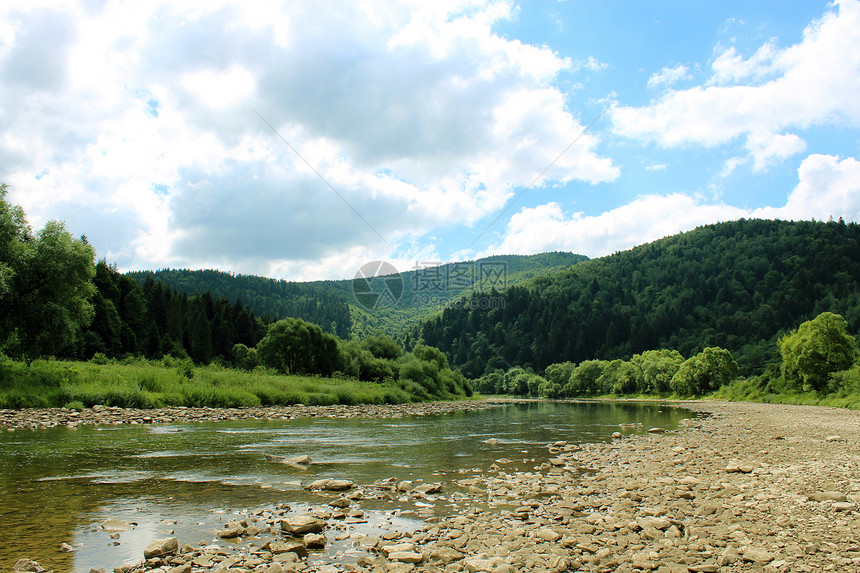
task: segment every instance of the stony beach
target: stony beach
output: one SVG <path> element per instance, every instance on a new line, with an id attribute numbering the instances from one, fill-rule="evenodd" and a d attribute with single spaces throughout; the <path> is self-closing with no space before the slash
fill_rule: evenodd
<path id="1" fill-rule="evenodd" d="M 329 500 L 300 513 L 286 506 L 246 512 L 205 543 L 168 537 L 150 543 L 139 563 L 116 567 L 118 573 L 224 573 L 233 571 L 331 573 L 342 571 L 405 572 L 531 572 L 594 571 L 605 572 L 860 571 L 860 520 L 857 512 L 860 490 L 860 412 L 821 407 L 711 402 L 672 402 L 698 413 L 674 431 L 621 428 L 610 443 L 589 444 L 547 443 L 546 457 L 515 471 L 513 460 L 499 459 L 488 468 L 471 468 L 436 484 L 384 481 L 359 485 L 345 480 L 324 480 L 308 485 Z M 422 521 L 406 531 L 390 527 L 373 536 L 360 533 L 354 528 L 386 500 L 412 501 Z M 338 544 L 349 547 L 350 559 L 324 561 L 307 557 L 324 555 Z M 393 415 L 413 414 L 405 406 L 381 408 Z M 18 570 L 38 570 L 39 566 L 22 558 Z M 0 423 L 8 427 L 27 427 L 8 423 L 12 414 L 1 412 Z M 106 523 L 102 527 L 122 529 L 128 524 Z M 145 424 L 162 421 L 151 411 Z M 473 402 L 467 407 L 490 407 Z M 82 424 L 88 413 L 77 416 Z"/>

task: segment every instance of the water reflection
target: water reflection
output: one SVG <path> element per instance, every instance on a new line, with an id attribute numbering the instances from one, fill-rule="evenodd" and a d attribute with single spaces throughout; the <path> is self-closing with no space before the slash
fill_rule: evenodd
<path id="1" fill-rule="evenodd" d="M 641 432 L 654 425 L 673 429 L 690 411 L 648 404 L 612 403 L 561 404 L 540 402 L 438 416 L 390 419 L 305 419 L 286 421 L 247 421 L 146 426 L 65 427 L 0 433 L 0 522 L 13 542 L 0 545 L 0 569 L 9 570 L 16 559 L 27 556 L 56 571 L 81 571 L 139 560 L 149 539 L 174 533 L 183 543 L 211 542 L 213 533 L 239 509 L 269 507 L 280 503 L 303 504 L 325 501 L 303 490 L 300 484 L 325 477 L 350 479 L 361 485 L 388 478 L 434 481 L 453 479 L 462 468 L 485 468 L 501 457 L 513 460 L 506 470 L 529 470 L 548 456 L 544 445 L 560 440 L 583 442 L 607 440 L 613 431 Z M 98 525 L 109 516 L 138 524 L 115 540 Z M 314 462 L 306 471 L 266 460 L 266 455 L 290 457 L 307 454 Z M 73 553 L 59 553 L 59 544 L 64 542 L 79 548 Z"/>

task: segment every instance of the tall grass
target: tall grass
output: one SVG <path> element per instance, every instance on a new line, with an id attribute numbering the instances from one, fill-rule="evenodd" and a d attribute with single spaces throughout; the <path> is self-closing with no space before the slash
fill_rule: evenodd
<path id="1" fill-rule="evenodd" d="M 302 404 L 311 405 L 403 403 L 426 400 L 426 392 L 416 393 L 416 388 L 397 382 L 375 383 L 346 379 L 286 376 L 263 370 L 249 372 L 224 368 L 212 365 L 193 369 L 193 375 L 189 377 L 188 365 L 170 360 L 164 362 L 137 360 L 99 364 L 85 362 L 35 361 L 29 366 L 9 360 L 0 360 L 0 409 L 51 407 L 77 408 L 98 405 L 139 408 L 152 408 L 173 406 L 246 407 Z"/>

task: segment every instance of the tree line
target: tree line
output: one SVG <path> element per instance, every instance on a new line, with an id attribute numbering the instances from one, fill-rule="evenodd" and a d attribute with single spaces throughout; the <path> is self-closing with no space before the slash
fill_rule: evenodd
<path id="1" fill-rule="evenodd" d="M 486 373 L 475 381 L 475 390 L 485 393 L 540 396 L 547 398 L 568 398 L 613 395 L 673 395 L 688 397 L 711 394 L 727 386 L 739 383 L 747 394 L 753 391 L 758 397 L 791 393 L 815 392 L 822 396 L 860 392 L 860 367 L 857 339 L 849 333 L 847 321 L 838 314 L 825 312 L 780 337 L 775 345 L 779 360 L 763 369 L 758 375 L 740 379 L 738 366 L 729 350 L 710 346 L 686 360 L 678 350 L 652 350 L 633 355 L 629 360 L 616 359 L 610 360 L 591 359 L 576 363 L 568 361 L 549 365 L 541 375 L 520 367 Z"/>
<path id="2" fill-rule="evenodd" d="M 552 363 L 623 358 L 660 348 L 674 349 L 686 356 L 693 356 L 712 346 L 730 350 L 743 376 L 750 376 L 777 362 L 776 339 L 793 327 L 826 311 L 842 315 L 852 331 L 860 330 L 860 225 L 840 221 L 808 222 L 741 220 L 705 226 L 602 258 L 582 262 L 564 271 L 496 292 L 473 294 L 472 299 L 489 296 L 504 299 L 504 307 L 484 308 L 475 303 L 448 308 L 413 332 L 414 338 L 444 351 L 451 362 L 472 379 L 516 365 L 539 373 Z"/>

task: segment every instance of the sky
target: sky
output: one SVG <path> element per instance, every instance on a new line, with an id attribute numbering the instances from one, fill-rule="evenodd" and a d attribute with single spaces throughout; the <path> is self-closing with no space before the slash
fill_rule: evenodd
<path id="1" fill-rule="evenodd" d="M 598 257 L 706 224 L 743 218 L 860 220 L 860 1 L 533 0 L 528 2 L 465 0 L 387 2 L 182 0 L 135 2 L 26 0 L 0 6 L 0 180 L 10 185 L 7 200 L 22 205 L 34 229 L 60 219 L 75 236 L 85 235 L 101 258 L 123 271 L 168 268 L 206 268 L 292 280 L 349 279 L 367 261 L 385 260 L 402 270 L 496 254 L 528 254 L 560 250 Z"/>

